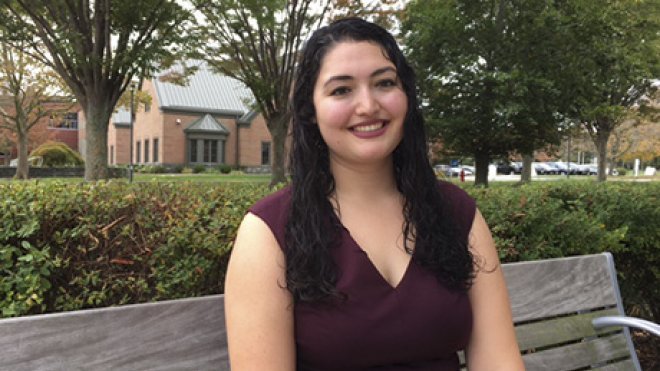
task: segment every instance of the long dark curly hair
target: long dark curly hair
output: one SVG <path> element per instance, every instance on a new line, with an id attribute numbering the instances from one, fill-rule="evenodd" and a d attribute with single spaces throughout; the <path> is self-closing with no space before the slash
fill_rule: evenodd
<path id="1" fill-rule="evenodd" d="M 314 88 L 324 56 L 336 44 L 343 41 L 370 42 L 379 45 L 388 59 L 394 64 L 408 100 L 407 112 L 403 126 L 403 139 L 393 153 L 394 170 L 398 189 L 404 199 L 404 246 L 418 264 L 432 272 L 442 284 L 453 290 L 466 291 L 471 285 L 474 275 L 473 258 L 466 245 L 468 241 L 462 241 L 449 213 L 449 204 L 439 189 L 438 182 L 428 160 L 428 148 L 423 119 L 418 106 L 414 73 L 392 35 L 378 25 L 356 18 L 350 18 L 337 21 L 314 32 L 304 47 L 294 83 L 292 105 L 292 146 L 290 154 L 291 188 L 292 196 L 285 236 L 286 284 L 296 301 L 320 301 L 343 296 L 335 288 L 339 272 L 329 250 L 338 245 L 341 227 L 329 199 L 336 188 L 330 168 L 328 148 L 321 135 L 317 124 L 313 96 Z M 409 245 L 408 241 L 414 241 L 414 249 Z"/>

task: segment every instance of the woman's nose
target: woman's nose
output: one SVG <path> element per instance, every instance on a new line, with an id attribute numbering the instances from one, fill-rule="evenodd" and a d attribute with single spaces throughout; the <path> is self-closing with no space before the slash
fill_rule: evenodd
<path id="1" fill-rule="evenodd" d="M 360 90 L 357 96 L 356 106 L 355 110 L 357 115 L 366 115 L 364 116 L 372 115 L 377 112 L 379 108 L 379 104 L 373 92 L 369 88 L 360 89 Z"/>

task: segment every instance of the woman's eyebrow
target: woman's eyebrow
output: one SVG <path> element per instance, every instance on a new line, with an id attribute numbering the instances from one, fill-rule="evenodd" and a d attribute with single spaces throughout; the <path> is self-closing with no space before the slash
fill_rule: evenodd
<path id="1" fill-rule="evenodd" d="M 352 80 L 353 78 L 352 76 L 348 75 L 338 75 L 330 77 L 324 84 L 324 87 L 331 83 L 335 81 L 341 81 Z M 392 72 L 396 73 L 396 69 L 394 67 L 390 66 L 385 66 L 387 67 L 380 68 L 371 73 L 370 76 L 372 78 L 387 72 Z"/>
<path id="2" fill-rule="evenodd" d="M 392 72 L 396 73 L 397 72 L 395 68 L 390 66 L 388 66 L 375 70 L 370 76 L 370 77 L 374 77 L 381 74 L 388 72 Z"/>

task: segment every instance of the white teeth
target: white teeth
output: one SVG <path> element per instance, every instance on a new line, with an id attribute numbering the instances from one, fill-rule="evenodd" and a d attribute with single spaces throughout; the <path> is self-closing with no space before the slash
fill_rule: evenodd
<path id="1" fill-rule="evenodd" d="M 375 124 L 358 126 L 357 126 L 352 129 L 358 132 L 369 132 L 378 130 L 382 128 L 383 126 L 383 122 Z"/>

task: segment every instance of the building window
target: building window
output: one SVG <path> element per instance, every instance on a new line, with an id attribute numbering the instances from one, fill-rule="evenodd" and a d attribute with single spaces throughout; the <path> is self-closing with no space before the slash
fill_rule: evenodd
<path id="1" fill-rule="evenodd" d="M 138 141 L 136 143 L 136 163 L 140 163 L 141 161 L 141 143 L 142 142 Z"/>
<path id="2" fill-rule="evenodd" d="M 114 146 L 111 145 L 110 148 L 109 155 L 110 157 L 109 162 L 110 164 L 114 164 Z"/>
<path id="3" fill-rule="evenodd" d="M 196 139 L 192 139 L 188 142 L 190 143 L 189 149 L 190 147 L 190 161 L 191 163 L 195 163 L 198 161 L 197 150 L 197 141 Z"/>
<path id="4" fill-rule="evenodd" d="M 269 142 L 262 142 L 261 149 L 261 164 L 264 165 L 270 165 L 271 161 L 270 162 L 271 143 Z"/>
<path id="5" fill-rule="evenodd" d="M 49 127 L 60 129 L 74 129 L 74 130 L 78 129 L 78 112 L 68 112 L 62 116 L 58 116 L 52 115 L 49 119 Z"/>
<path id="6" fill-rule="evenodd" d="M 224 163 L 224 140 L 220 139 L 188 139 L 189 146 L 188 159 L 190 163 L 194 163 L 215 164 Z"/>
<path id="7" fill-rule="evenodd" d="M 218 163 L 218 140 L 203 140 L 203 155 L 205 163 Z"/>
<path id="8" fill-rule="evenodd" d="M 158 138 L 154 138 L 153 141 L 153 162 L 155 163 L 159 162 L 159 140 Z"/>
<path id="9" fill-rule="evenodd" d="M 147 163 L 149 162 L 149 141 L 150 140 L 146 139 L 144 141 L 144 162 Z"/>

